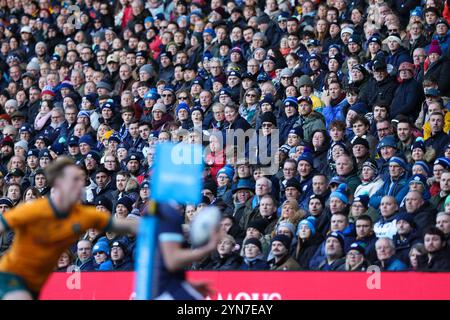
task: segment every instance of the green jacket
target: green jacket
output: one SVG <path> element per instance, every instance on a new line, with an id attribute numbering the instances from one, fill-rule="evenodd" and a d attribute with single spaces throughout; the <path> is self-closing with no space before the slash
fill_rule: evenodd
<path id="1" fill-rule="evenodd" d="M 447 195 L 441 196 L 441 192 L 440 192 L 429 200 L 432 205 L 438 212 L 445 211 L 445 202 Z"/>
<path id="2" fill-rule="evenodd" d="M 317 112 L 313 111 L 306 117 L 300 116 L 299 118 L 294 125 L 294 128 L 298 127 L 302 127 L 304 136 L 303 140 L 309 143 L 311 143 L 312 139 L 312 135 L 314 131 L 319 130 L 326 130 L 325 123 L 325 119 L 323 115 Z"/>
<path id="3" fill-rule="evenodd" d="M 345 177 L 345 182 L 348 186 L 352 193 L 353 194 L 355 193 L 356 189 L 361 183 L 361 181 L 357 174 L 355 174 Z"/>

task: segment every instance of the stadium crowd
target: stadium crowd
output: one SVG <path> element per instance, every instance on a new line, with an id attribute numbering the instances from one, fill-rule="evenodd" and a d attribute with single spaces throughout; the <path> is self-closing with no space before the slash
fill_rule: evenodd
<path id="1" fill-rule="evenodd" d="M 44 170 L 52 160 L 64 154 L 74 158 L 86 174 L 85 201 L 122 219 L 140 219 L 147 208 L 157 143 L 170 141 L 201 144 L 205 147 L 202 201 L 197 205 L 179 206 L 185 218 L 184 230 L 188 236 L 190 222 L 201 209 L 212 204 L 222 210 L 221 228 L 227 233 L 211 256 L 191 267 L 195 270 L 335 270 L 362 271 L 374 264 L 384 270 L 450 271 L 450 103 L 450 14 L 448 1 L 436 0 L 190 0 L 128 0 L 112 1 L 0 0 L 0 163 L 0 214 L 20 204 L 49 194 Z M 123 236 L 91 230 L 62 255 L 55 270 L 64 271 L 74 266 L 83 271 L 104 270 L 133 270 L 136 235 Z M 5 253 L 15 236 L 9 231 L 0 237 L 0 252 Z M 226 139 L 240 130 L 249 133 L 245 139 Z M 275 163 L 273 173 L 266 170 Z"/>

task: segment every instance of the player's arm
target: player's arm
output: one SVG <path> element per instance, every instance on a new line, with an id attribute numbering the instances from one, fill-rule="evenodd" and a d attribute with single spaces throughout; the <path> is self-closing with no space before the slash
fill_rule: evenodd
<path id="1" fill-rule="evenodd" d="M 193 263 L 202 259 L 216 249 L 220 236 L 219 231 L 215 230 L 211 235 L 209 242 L 205 245 L 199 248 L 191 250 L 182 248 L 182 239 L 164 239 L 165 235 L 161 234 L 159 239 L 160 243 L 160 247 L 165 265 L 169 271 L 173 272 L 177 271 L 182 270 L 189 266 Z"/>
<path id="2" fill-rule="evenodd" d="M 125 234 L 130 233 L 137 234 L 139 222 L 135 220 L 123 219 L 114 219 L 114 217 L 111 221 L 111 224 L 108 231 L 111 231 L 120 234 Z"/>

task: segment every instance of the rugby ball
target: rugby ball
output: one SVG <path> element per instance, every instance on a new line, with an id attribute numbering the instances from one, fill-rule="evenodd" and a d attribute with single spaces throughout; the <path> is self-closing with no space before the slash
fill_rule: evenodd
<path id="1" fill-rule="evenodd" d="M 193 247 L 199 247 L 206 244 L 209 240 L 212 231 L 219 226 L 221 218 L 220 210 L 216 207 L 212 206 L 208 206 L 200 211 L 193 219 L 191 222 L 189 231 L 190 235 L 190 242 Z"/>

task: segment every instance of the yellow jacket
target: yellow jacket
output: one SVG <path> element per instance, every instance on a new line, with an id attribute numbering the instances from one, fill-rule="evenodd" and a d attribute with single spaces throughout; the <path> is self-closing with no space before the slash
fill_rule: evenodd
<path id="1" fill-rule="evenodd" d="M 450 112 L 449 112 L 446 110 L 444 110 L 445 115 L 444 120 L 444 132 L 447 133 L 450 131 Z M 431 127 L 428 119 L 423 126 L 424 141 L 425 140 L 427 140 L 431 135 Z"/>

